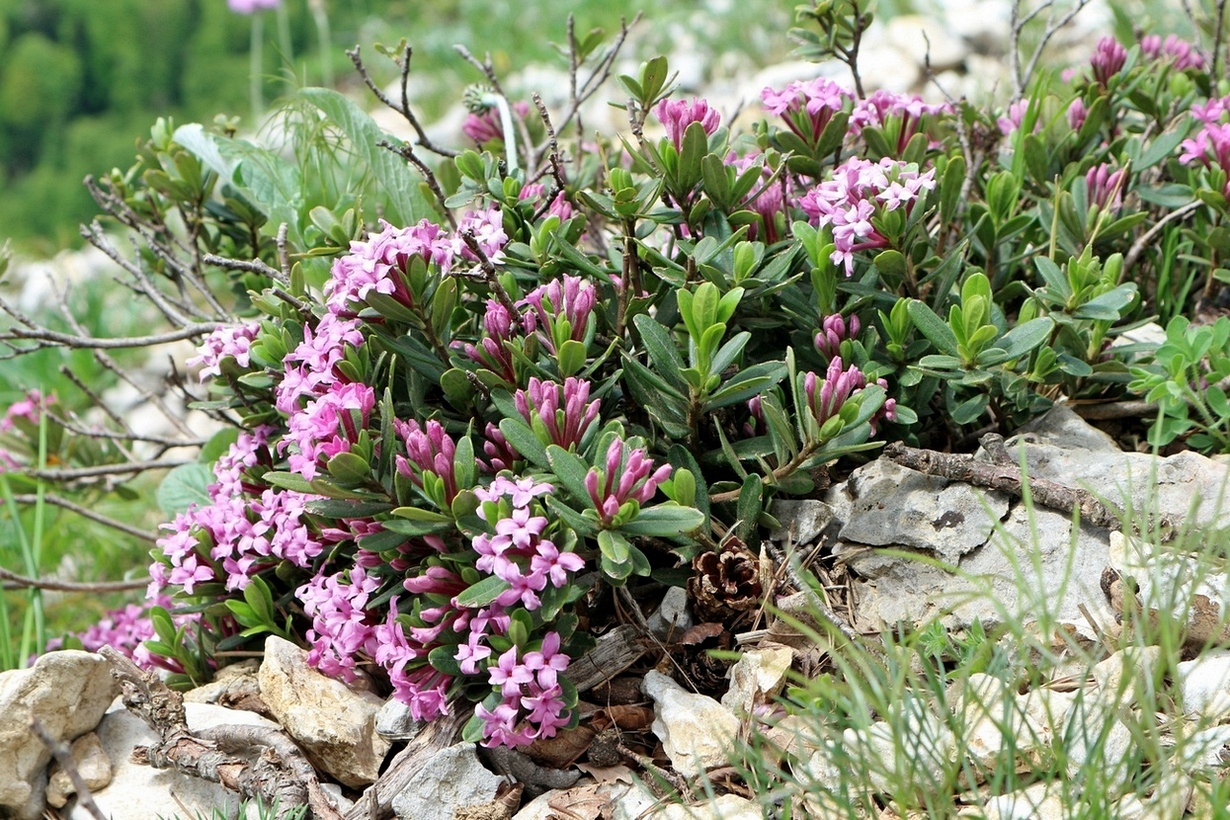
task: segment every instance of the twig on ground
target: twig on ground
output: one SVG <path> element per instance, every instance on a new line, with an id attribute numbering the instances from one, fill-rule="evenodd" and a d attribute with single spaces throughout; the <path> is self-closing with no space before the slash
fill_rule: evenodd
<path id="1" fill-rule="evenodd" d="M 885 448 L 884 455 L 898 464 L 927 474 L 1007 493 L 1020 498 L 1026 487 L 1035 502 L 1045 507 L 1069 513 L 1074 509 L 1078 510 L 1082 522 L 1110 529 L 1120 529 L 1122 513 L 1109 507 L 1088 491 L 1071 488 L 1050 480 L 1031 477 L 1025 480 L 1019 467 L 975 461 L 972 455 L 947 453 L 910 447 L 895 441 Z"/>
<path id="2" fill-rule="evenodd" d="M 345 820 L 384 820 L 393 816 L 392 800 L 433 757 L 453 744 L 465 718 L 460 710 L 454 710 L 453 714 L 439 717 L 428 723 L 391 762 L 377 781 L 370 786 L 345 815 Z"/>
<path id="3" fill-rule="evenodd" d="M 73 761 L 68 744 L 55 738 L 47 730 L 36 716 L 30 720 L 30 729 L 48 749 L 60 765 L 72 784 L 78 799 L 78 804 L 97 820 L 108 820 L 93 799 L 91 792 Z"/>

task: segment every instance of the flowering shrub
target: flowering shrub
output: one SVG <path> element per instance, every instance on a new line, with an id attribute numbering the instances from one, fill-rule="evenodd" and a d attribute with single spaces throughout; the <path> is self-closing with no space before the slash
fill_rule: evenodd
<path id="1" fill-rule="evenodd" d="M 816 79 L 762 91 L 762 119 L 746 133 L 734 133 L 708 100 L 672 100 L 663 57 L 624 77 L 630 136 L 560 147 L 561 127 L 487 88 L 472 90 L 465 134 L 485 151 L 443 152 L 435 171 L 409 146 L 394 146 L 426 179 L 421 189 L 374 144 L 379 132 L 350 104 L 309 89 L 304 98 L 335 118 L 371 169 L 385 169 L 378 221 L 356 193 L 333 203 L 253 183 L 217 157 L 279 158 L 224 133 L 160 127 L 134 171 L 108 181 L 115 198 L 167 208 L 179 198 L 215 202 L 198 236 L 243 295 L 190 362 L 211 393 L 199 406 L 234 425 L 212 443 L 212 479 L 164 531 L 151 568 L 153 609 L 149 658 L 196 682 L 209 675 L 221 652 L 251 647 L 270 632 L 302 642 L 321 671 L 347 679 L 374 674 L 422 720 L 464 709 L 470 739 L 519 747 L 575 724 L 578 693 L 568 676 L 572 662 L 615 617 L 609 588 L 655 589 L 663 577 L 682 584 L 731 531 L 754 547 L 772 497 L 810 495 L 833 463 L 897 439 L 946 448 L 988 423 L 1006 431 L 1059 401 L 1114 401 L 1134 391 L 1185 397 L 1166 380 L 1200 380 L 1200 361 L 1163 372 L 1146 346 L 1111 345 L 1114 336 L 1153 315 L 1175 316 L 1230 276 L 1193 258 L 1215 259 L 1226 243 L 1228 98 L 1215 98 L 1203 55 L 1175 40 L 1125 46 L 1108 38 L 1064 85 L 1038 83 L 1000 114 Z"/>

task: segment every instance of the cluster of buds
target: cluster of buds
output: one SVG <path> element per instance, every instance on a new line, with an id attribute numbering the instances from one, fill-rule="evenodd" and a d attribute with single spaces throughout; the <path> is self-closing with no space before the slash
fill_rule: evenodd
<path id="1" fill-rule="evenodd" d="M 637 505 L 633 514 L 653 497 L 659 484 L 670 477 L 673 468 L 668 464 L 656 467 L 643 448 L 629 448 L 625 442 L 617 438 L 609 445 L 606 457 L 604 473 L 592 467 L 583 479 L 586 489 L 603 525 L 610 526 L 620 514 L 626 504 L 634 501 Z"/>
<path id="2" fill-rule="evenodd" d="M 814 344 L 818 352 L 828 358 L 832 358 L 840 354 L 840 346 L 843 341 L 856 339 L 861 329 L 860 321 L 856 315 L 852 315 L 847 319 L 838 313 L 824 318 L 822 322 L 821 329 L 814 337 Z"/>
<path id="3" fill-rule="evenodd" d="M 1127 56 L 1126 49 L 1116 40 L 1112 37 L 1107 36 L 1100 39 L 1090 60 L 1094 82 L 1104 88 L 1108 86 L 1111 79 L 1122 70 L 1126 62 Z"/>
<path id="4" fill-rule="evenodd" d="M 694 98 L 690 101 L 664 99 L 654 108 L 654 113 L 666 130 L 668 137 L 677 151 L 681 151 L 683 138 L 687 128 L 694 122 L 699 123 L 707 135 L 712 135 L 720 125 L 720 115 L 716 109 L 711 108 L 707 100 Z"/>
<path id="5" fill-rule="evenodd" d="M 588 432 L 599 413 L 599 400 L 589 401 L 590 382 L 572 377 L 566 378 L 563 384 L 531 377 L 526 388 L 517 390 L 513 397 L 516 408 L 525 421 L 545 444 L 554 444 L 566 449 L 578 449 L 585 440 Z"/>
<path id="6" fill-rule="evenodd" d="M 846 420 L 842 418 L 841 411 L 867 384 L 866 378 L 856 365 L 845 366 L 840 357 L 833 357 L 823 379 L 813 372 L 806 373 L 803 381 L 806 403 L 821 430 L 821 439 L 826 440 L 840 432 Z M 896 417 L 896 401 L 890 397 L 870 421 L 872 434 L 876 434 L 878 422 L 882 420 L 893 421 Z M 887 389 L 887 380 L 879 379 L 876 383 Z"/>
<path id="7" fill-rule="evenodd" d="M 405 444 L 407 455 L 395 457 L 396 472 L 408 478 L 427 493 L 438 506 L 447 508 L 459 492 L 455 472 L 455 462 L 456 444 L 438 421 L 430 420 L 423 425 L 413 420 L 407 421 L 395 419 L 393 423 L 394 428 Z"/>
<path id="8" fill-rule="evenodd" d="M 1117 210 L 1122 205 L 1123 189 L 1126 184 L 1126 169 L 1115 169 L 1108 163 L 1101 163 L 1089 169 L 1085 178 L 1087 189 L 1088 204 L 1101 212 Z"/>
<path id="9" fill-rule="evenodd" d="M 927 104 L 920 95 L 900 94 L 881 89 L 856 103 L 851 114 L 850 123 L 851 132 L 857 134 L 866 128 L 884 129 L 890 126 L 896 131 L 896 152 L 898 156 L 902 154 L 913 137 L 922 130 L 925 116 L 952 112 L 952 106 L 948 103 Z"/>
<path id="10" fill-rule="evenodd" d="M 1155 60 L 1172 60 L 1174 69 L 1180 71 L 1191 69 L 1203 70 L 1207 65 L 1207 59 L 1194 45 L 1172 34 L 1168 35 L 1164 39 L 1159 35 L 1145 35 L 1140 42 L 1141 53 Z"/>
<path id="11" fill-rule="evenodd" d="M 525 325 L 530 332 L 541 331 L 540 337 L 548 350 L 555 354 L 567 340 L 584 341 L 593 333 L 593 311 L 597 301 L 597 289 L 590 281 L 578 276 L 565 275 L 529 292 L 519 305 L 526 308 Z"/>

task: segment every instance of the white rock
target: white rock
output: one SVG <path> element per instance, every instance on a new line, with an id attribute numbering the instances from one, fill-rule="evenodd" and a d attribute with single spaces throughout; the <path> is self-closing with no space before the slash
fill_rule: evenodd
<path id="1" fill-rule="evenodd" d="M 46 768 L 52 755 L 30 729 L 31 719 L 38 719 L 53 738 L 60 741 L 71 741 L 96 727 L 118 690 L 110 674 L 108 662 L 99 655 L 78 651 L 57 651 L 41 656 L 32 668 L 0 672 L 0 774 L 0 815 L 34 819 L 41 815 L 45 798 Z"/>
<path id="2" fill-rule="evenodd" d="M 763 813 L 759 805 L 747 799 L 731 794 L 726 794 L 715 799 L 692 806 L 673 804 L 668 805 L 650 815 L 651 820 L 761 820 Z"/>
<path id="3" fill-rule="evenodd" d="M 392 800 L 392 807 L 396 815 L 403 820 L 452 820 L 457 809 L 488 802 L 494 799 L 502 779 L 485 768 L 477 758 L 475 743 L 459 743 L 440 752 L 430 759 Z"/>
<path id="4" fill-rule="evenodd" d="M 781 690 L 794 658 L 794 651 L 788 647 L 778 646 L 746 651 L 730 670 L 730 687 L 722 697 L 721 704 L 736 715 L 753 715 L 758 707 L 764 706 Z"/>
<path id="5" fill-rule="evenodd" d="M 1067 773 L 1071 779 L 1084 782 L 1109 796 L 1120 795 L 1129 776 L 1128 764 L 1133 741 L 1131 731 L 1118 716 L 1121 700 L 1085 692 L 1078 696 L 1068 713 L 1063 738 L 1067 755 Z"/>
<path id="6" fill-rule="evenodd" d="M 651 633 L 663 641 L 677 639 L 693 625 L 693 619 L 688 610 L 688 599 L 686 590 L 681 587 L 669 587 L 659 606 L 647 617 L 647 625 Z"/>
<path id="7" fill-rule="evenodd" d="M 733 714 L 711 698 L 686 691 L 672 679 L 656 671 L 650 671 L 644 678 L 643 690 L 654 702 L 655 717 L 651 730 L 663 742 L 663 747 L 675 770 L 685 777 L 698 776 L 710 768 L 728 763 L 735 751 L 734 743 L 739 727 L 739 721 Z"/>
<path id="8" fill-rule="evenodd" d="M 96 733 L 90 731 L 73 742 L 70 747 L 70 755 L 75 769 L 91 793 L 107 786 L 112 778 L 112 767 Z M 66 804 L 69 797 L 76 793 L 76 789 L 66 771 L 56 761 L 51 769 L 47 791 L 48 804 L 60 809 Z"/>
<path id="9" fill-rule="evenodd" d="M 1068 815 L 1060 798 L 1058 788 L 1047 782 L 1039 782 L 1023 789 L 989 798 L 984 805 L 982 814 L 985 820 L 1066 820 Z"/>
<path id="10" fill-rule="evenodd" d="M 1011 769 L 1030 756 L 1043 744 L 1048 733 L 1043 726 L 1037 725 L 1030 716 L 1026 705 L 1003 679 L 990 675 L 975 672 L 961 685 L 957 696 L 949 695 L 950 707 L 959 717 L 959 725 L 964 726 L 963 749 L 971 758 L 991 772 L 1005 767 Z M 1006 756 L 1010 752 L 1015 756 L 1010 759 Z"/>
<path id="11" fill-rule="evenodd" d="M 1230 651 L 1221 651 L 1204 655 L 1193 660 L 1179 663 L 1177 667 L 1182 704 L 1186 714 L 1202 716 L 1216 723 L 1230 713 Z"/>
<path id="12" fill-rule="evenodd" d="M 209 818 L 215 806 L 233 818 L 240 802 L 237 795 L 218 784 L 169 769 L 159 769 L 133 762 L 130 757 L 134 746 L 156 743 L 156 735 L 142 720 L 125 709 L 118 698 L 99 725 L 97 731 L 99 742 L 113 766 L 112 779 L 108 786 L 93 793 L 93 799 L 104 815 L 120 820 L 161 820 L 173 816 L 192 817 L 194 811 Z M 249 725 L 278 729 L 274 723 L 250 711 L 229 709 L 211 704 L 186 702 L 184 706 L 189 729 L 194 732 L 222 725 Z M 73 797 L 63 815 L 71 820 L 93 820 Z M 190 812 L 185 815 L 176 800 Z M 257 817 L 254 808 L 249 818 Z"/>
<path id="13" fill-rule="evenodd" d="M 1176 765 L 1184 771 L 1221 769 L 1225 764 L 1223 754 L 1230 743 L 1230 725 L 1217 725 L 1198 730 L 1181 740 L 1178 745 Z"/>
<path id="14" fill-rule="evenodd" d="M 1113 654 L 1093 667 L 1092 674 L 1102 692 L 1121 700 L 1125 698 L 1133 700 L 1140 687 L 1153 678 L 1162 658 L 1162 650 L 1160 646 L 1129 646 Z"/>
<path id="15" fill-rule="evenodd" d="M 630 785 L 622 783 L 614 783 L 608 793 L 611 820 L 644 820 L 651 816 L 651 810 L 661 802 L 640 783 Z"/>
<path id="16" fill-rule="evenodd" d="M 922 792 L 932 787 L 957 758 L 957 740 L 950 728 L 919 698 L 907 696 L 900 704 L 901 711 L 892 722 L 876 721 L 864 734 L 854 729 L 846 729 L 843 734 L 845 751 L 849 756 L 849 763 L 865 773 L 873 789 L 880 793 L 894 793 L 905 783 Z"/>
<path id="17" fill-rule="evenodd" d="M 385 702 L 377 714 L 375 728 L 380 735 L 390 740 L 403 740 L 412 738 L 418 734 L 424 723 L 413 718 L 408 705 L 391 696 Z"/>
<path id="18" fill-rule="evenodd" d="M 376 779 L 390 742 L 375 731 L 376 716 L 384 703 L 372 692 L 356 692 L 339 680 L 328 677 L 308 665 L 306 652 L 288 641 L 271 635 L 265 643 L 265 656 L 259 672 L 261 696 L 279 722 L 301 746 L 315 765 L 344 784 L 354 787 L 369 784 Z"/>

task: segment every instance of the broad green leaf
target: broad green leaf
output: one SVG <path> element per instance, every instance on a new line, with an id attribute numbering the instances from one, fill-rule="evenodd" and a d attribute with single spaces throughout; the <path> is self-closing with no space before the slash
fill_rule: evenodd
<path id="1" fill-rule="evenodd" d="M 198 462 L 181 465 L 171 470 L 160 483 L 155 493 L 155 498 L 161 510 L 170 517 L 186 510 L 193 504 L 203 507 L 213 503 L 208 490 L 210 485 L 216 482 L 216 477 L 210 465 Z"/>
<path id="2" fill-rule="evenodd" d="M 636 518 L 620 527 L 620 531 L 631 535 L 661 537 L 673 537 L 684 536 L 700 527 L 706 520 L 704 515 L 695 508 L 678 506 L 669 502 L 664 504 L 642 509 Z"/>
<path id="3" fill-rule="evenodd" d="M 459 594 L 456 599 L 459 606 L 469 608 L 477 608 L 486 606 L 491 603 L 510 586 L 508 582 L 495 576 L 489 576 L 467 588 Z"/>
<path id="4" fill-rule="evenodd" d="M 933 312 L 925 303 L 917 300 L 911 300 L 908 304 L 908 313 L 916 329 L 942 353 L 952 356 L 960 356 L 956 337 L 947 323 Z"/>

